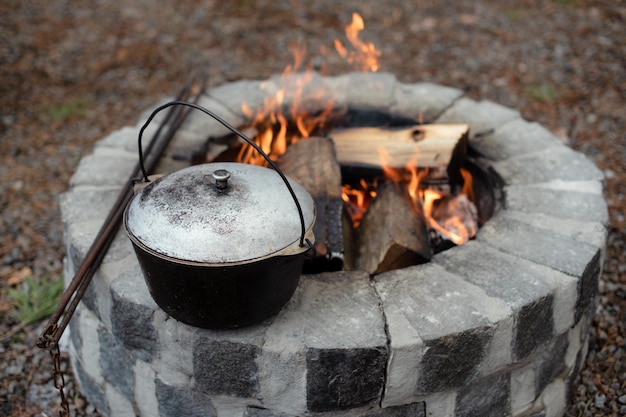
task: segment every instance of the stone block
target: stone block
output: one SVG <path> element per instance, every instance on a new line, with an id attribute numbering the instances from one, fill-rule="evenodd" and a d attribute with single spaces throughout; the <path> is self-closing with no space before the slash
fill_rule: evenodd
<path id="1" fill-rule="evenodd" d="M 260 81 L 242 80 L 211 88 L 207 93 L 208 97 L 220 103 L 234 115 L 246 119 L 246 116 L 242 109 L 242 103 L 254 111 L 262 109 L 266 98 L 268 96 L 267 91 L 275 87 L 270 86 L 271 81 Z M 205 103 L 203 97 L 200 103 Z"/>
<path id="2" fill-rule="evenodd" d="M 102 415 L 109 416 L 109 409 L 103 385 L 98 384 L 92 377 L 87 374 L 80 360 L 77 359 L 72 361 L 72 369 L 79 385 L 81 393 L 89 399 L 90 404 L 94 406 Z M 72 355 L 71 358 L 77 358 L 77 355 Z"/>
<path id="3" fill-rule="evenodd" d="M 492 217 L 479 231 L 475 239 L 500 251 L 518 256 L 536 263 L 547 266 L 572 276 L 581 277 L 586 269 L 593 263 L 594 256 L 599 252 L 597 248 L 585 243 L 577 241 L 567 236 L 534 227 L 507 217 L 504 210 Z"/>
<path id="4" fill-rule="evenodd" d="M 531 408 L 536 397 L 536 372 L 534 364 L 532 362 L 531 364 L 511 371 L 510 389 L 511 395 L 511 415 L 516 416 L 520 415 Z"/>
<path id="5" fill-rule="evenodd" d="M 329 78 L 320 76 L 317 72 L 310 71 L 303 72 L 284 74 L 272 77 L 268 86 L 266 90 L 269 98 L 275 98 L 280 90 L 281 100 L 279 107 L 285 115 L 304 114 L 317 114 L 323 110 L 340 109 L 344 108 L 343 103 L 345 103 L 345 94 L 348 88 L 347 82 L 341 83 L 340 77 L 336 78 Z M 346 77 L 342 80 L 348 80 L 350 77 Z"/>
<path id="6" fill-rule="evenodd" d="M 565 358 L 567 350 L 569 344 L 568 339 L 568 334 L 564 333 L 556 338 L 548 349 L 545 350 L 537 360 L 536 369 L 536 384 L 535 393 L 542 393 L 546 386 L 565 370 Z"/>
<path id="7" fill-rule="evenodd" d="M 350 73 L 350 78 L 347 98 L 350 108 L 388 111 L 397 83 L 396 77 L 393 74 L 381 72 L 371 73 L 360 72 Z"/>
<path id="8" fill-rule="evenodd" d="M 104 154 L 109 149 L 113 149 L 126 152 L 129 156 L 133 156 L 138 162 L 138 145 L 139 133 L 145 121 L 143 121 L 134 126 L 126 126 L 111 133 L 107 136 L 95 143 L 94 154 Z M 159 114 L 144 130 L 142 134 L 142 149 L 146 151 L 153 137 L 158 130 L 160 118 Z"/>
<path id="9" fill-rule="evenodd" d="M 467 98 L 462 98 L 458 100 L 437 119 L 435 123 L 465 123 L 469 125 L 470 131 L 470 138 L 487 134 L 493 131 L 499 127 L 515 119 L 520 118 L 519 112 L 498 104 L 488 101 L 481 101 L 477 102 Z"/>
<path id="10" fill-rule="evenodd" d="M 493 377 L 489 377 L 461 389 L 457 395 L 456 402 L 455 417 L 486 416 L 505 416 L 510 414 L 510 374 L 502 374 Z"/>
<path id="11" fill-rule="evenodd" d="M 193 351 L 194 375 L 197 389 L 212 395 L 223 395 L 235 397 L 253 397 L 259 392 L 258 371 L 256 361 L 261 349 L 253 344 L 223 340 L 211 340 L 197 337 Z"/>
<path id="12" fill-rule="evenodd" d="M 89 222 L 95 219 L 101 219 L 100 222 L 103 223 L 117 199 L 122 189 L 117 186 L 113 186 L 109 188 L 98 188 L 94 189 L 84 188 L 76 188 L 60 195 L 60 207 L 62 215 L 62 222 L 66 227 L 71 223 L 76 223 Z"/>
<path id="13" fill-rule="evenodd" d="M 389 111 L 392 115 L 411 118 L 417 121 L 421 115 L 425 123 L 429 123 L 436 119 L 442 112 L 453 104 L 455 100 L 459 99 L 463 94 L 462 90 L 438 85 L 425 82 L 422 83 L 408 84 L 397 83 L 393 95 Z"/>
<path id="14" fill-rule="evenodd" d="M 149 363 L 137 360 L 133 369 L 135 376 L 133 393 L 134 391 L 134 401 L 139 416 L 158 416 L 158 401 L 156 395 L 156 373 Z"/>
<path id="15" fill-rule="evenodd" d="M 567 147 L 561 146 L 538 151 L 534 153 L 517 156 L 503 160 L 492 162 L 491 169 L 508 185 L 518 185 L 542 183 L 556 180 L 571 181 L 604 181 L 604 175 L 586 156 Z"/>
<path id="16" fill-rule="evenodd" d="M 152 316 L 158 307 L 149 294 L 137 265 L 122 274 L 112 282 L 110 290 L 111 296 L 111 329 L 114 336 L 139 359 L 147 362 L 151 362 L 158 350 L 158 341 L 157 332 L 152 322 Z"/>
<path id="17" fill-rule="evenodd" d="M 425 408 L 426 416 L 431 417 L 445 417 L 454 416 L 456 402 L 457 392 L 455 389 L 441 392 L 434 393 L 422 398 L 425 404 Z"/>
<path id="18" fill-rule="evenodd" d="M 436 255 L 433 261 L 443 266 L 445 270 L 460 276 L 466 281 L 480 288 L 489 296 L 504 301 L 514 311 L 540 297 L 544 296 L 550 292 L 550 287 L 543 278 L 545 273 L 553 273 L 549 269 L 532 263 L 513 255 L 496 250 L 479 241 L 470 241 L 463 245 L 452 248 Z M 515 235 L 509 235 L 510 240 L 515 240 Z"/>
<path id="19" fill-rule="evenodd" d="M 104 330 L 97 317 L 89 309 L 81 309 L 79 325 L 79 331 L 82 344 L 80 360 L 82 368 L 94 383 L 94 384 L 103 385 L 104 381 L 101 370 L 99 366 L 100 352 L 99 332 Z"/>
<path id="20" fill-rule="evenodd" d="M 109 409 L 109 415 L 117 417 L 136 417 L 133 404 L 129 398 L 123 393 L 117 390 L 117 385 L 107 383 L 105 386 L 105 394 Z"/>
<path id="21" fill-rule="evenodd" d="M 529 122 L 520 118 L 521 119 L 514 119 L 496 128 L 494 132 L 470 139 L 470 147 L 486 158 L 493 160 L 502 160 L 539 151 L 543 151 L 549 148 L 563 146 L 557 137 L 541 125 L 537 123 Z"/>
<path id="22" fill-rule="evenodd" d="M 154 313 L 153 318 L 153 324 L 158 334 L 159 351 L 158 360 L 154 367 L 164 381 L 170 384 L 181 384 L 192 377 L 194 368 L 193 355 L 194 341 L 201 329 L 190 326 L 176 320 L 169 316 L 161 309 L 157 309 Z"/>
<path id="23" fill-rule="evenodd" d="M 543 405 L 545 412 L 545 417 L 560 417 L 564 415 L 567 402 L 565 382 L 559 378 L 557 378 L 546 387 L 537 402 Z"/>
<path id="24" fill-rule="evenodd" d="M 519 185 L 506 186 L 503 191 L 506 196 L 506 205 L 507 209 L 533 214 L 537 213 L 562 219 L 567 219 L 582 222 L 590 222 L 608 225 L 609 220 L 607 207 L 602 195 L 575 191 Z"/>
<path id="25" fill-rule="evenodd" d="M 212 117 L 198 110 L 192 110 L 181 127 L 181 129 L 194 133 L 205 139 L 219 138 L 232 132 L 221 123 Z M 209 95 L 203 94 L 198 101 L 198 105 L 214 113 L 227 123 L 238 128 L 244 123 L 244 117 L 242 116 L 240 107 L 235 113 L 223 103 Z"/>
<path id="26" fill-rule="evenodd" d="M 478 370 L 485 356 L 492 333 L 489 327 L 484 326 L 431 340 L 425 342 L 425 352 L 423 356 L 418 382 L 417 393 L 421 395 L 462 386 L 470 383 L 478 378 Z"/>
<path id="27" fill-rule="evenodd" d="M 161 379 L 157 378 L 155 382 L 156 392 L 156 396 L 158 401 L 159 417 L 177 417 L 181 416 L 190 417 L 217 417 L 217 413 L 209 396 L 203 394 L 195 390 L 191 390 L 187 387 L 171 386 L 163 382 Z"/>
<path id="28" fill-rule="evenodd" d="M 83 157 L 80 161 L 77 169 L 70 181 L 70 187 L 85 186 L 104 186 L 106 187 L 123 185 L 127 182 L 137 163 L 137 157 L 129 153 L 112 149 L 109 153 L 101 152 Z"/>
<path id="29" fill-rule="evenodd" d="M 553 309 L 553 295 L 549 294 L 521 307 L 517 317 L 516 326 L 514 334 L 513 349 L 514 359 L 520 361 L 524 359 L 551 340 L 554 332 Z"/>
<path id="30" fill-rule="evenodd" d="M 578 297 L 575 310 L 574 319 L 574 323 L 578 323 L 581 318 L 586 314 L 593 315 L 596 303 L 596 297 L 598 293 L 598 283 L 602 269 L 602 254 L 600 250 L 598 250 L 585 268 L 578 283 Z"/>
<path id="31" fill-rule="evenodd" d="M 600 223 L 565 219 L 539 213 L 528 213 L 512 210 L 506 210 L 506 217 L 525 223 L 538 228 L 555 232 L 559 234 L 566 235 L 578 241 L 590 244 L 604 251 L 606 244 L 608 230 L 606 226 Z"/>
<path id="32" fill-rule="evenodd" d="M 318 412 L 344 410 L 366 406 L 377 403 L 381 397 L 385 375 L 385 366 L 387 359 L 387 350 L 383 347 L 364 349 L 308 349 L 306 354 L 307 370 L 307 407 L 310 411 Z"/>
<path id="33" fill-rule="evenodd" d="M 112 335 L 112 334 L 102 327 L 98 334 L 100 346 L 99 365 L 105 381 L 114 386 L 125 398 L 129 400 L 133 397 L 134 381 L 134 360 L 125 348 L 118 343 Z"/>
<path id="34" fill-rule="evenodd" d="M 276 319 L 269 332 L 273 334 L 279 333 L 290 336 L 285 340 L 290 350 L 304 349 L 306 364 L 306 403 L 309 411 L 326 411 L 355 408 L 373 404 L 380 400 L 388 354 L 384 323 L 375 291 L 369 284 L 369 277 L 364 271 L 304 276 L 295 295 Z M 304 377 L 300 372 L 302 366 L 296 356 L 296 361 L 289 363 L 295 369 L 297 378 Z M 363 378 L 359 383 L 355 373 Z"/>

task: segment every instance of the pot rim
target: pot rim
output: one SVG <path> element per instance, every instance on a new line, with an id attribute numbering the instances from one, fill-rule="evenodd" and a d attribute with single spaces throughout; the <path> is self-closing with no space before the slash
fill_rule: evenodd
<path id="1" fill-rule="evenodd" d="M 288 256 L 304 254 L 312 248 L 312 246 L 300 246 L 299 239 L 282 249 L 260 257 L 233 262 L 214 263 L 186 260 L 170 256 L 159 252 L 147 246 L 134 236 L 127 226 L 127 219 L 128 205 L 124 211 L 123 222 L 124 228 L 128 237 L 135 246 L 140 249 L 164 260 L 177 264 L 201 267 L 232 267 L 259 262 L 268 259 L 279 256 Z M 305 241 L 314 243 L 314 239 L 313 227 L 315 223 L 316 214 L 314 209 L 313 219 L 306 230 L 305 235 Z"/>

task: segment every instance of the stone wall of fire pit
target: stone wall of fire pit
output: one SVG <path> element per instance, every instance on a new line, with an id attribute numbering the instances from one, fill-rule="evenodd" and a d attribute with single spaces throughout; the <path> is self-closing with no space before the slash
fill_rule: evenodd
<path id="1" fill-rule="evenodd" d="M 523 120 L 518 112 L 491 102 L 469 100 L 459 90 L 426 83 L 403 84 L 390 74 L 352 74 L 335 77 L 312 76 L 311 88 L 327 87 L 337 107 L 367 108 L 440 122 L 470 124 L 470 147 L 503 190 L 502 208 L 481 228 L 475 240 L 436 255 L 432 262 L 379 275 L 373 278 L 362 272 L 341 272 L 304 276 L 294 297 L 278 315 L 253 328 L 229 331 L 210 331 L 183 325 L 162 312 L 150 297 L 128 238 L 120 231 L 71 323 L 70 354 L 83 394 L 106 416 L 235 416 L 239 417 L 338 416 L 561 416 L 586 352 L 589 322 L 594 308 L 597 282 L 603 263 L 608 216 L 603 196 L 602 174 L 587 158 L 565 146 L 542 126 Z M 123 128 L 98 142 L 92 155 L 83 158 L 61 203 L 67 248 L 66 277 L 72 276 L 136 162 L 136 138 L 139 126 Z M 280 81 L 277 77 L 263 82 L 239 81 L 209 90 L 200 103 L 235 125 L 243 124 L 242 102 L 255 109 Z M 163 172 L 183 167 L 194 152 L 204 151 L 208 138 L 226 134 L 222 126 L 201 114 L 194 114 L 185 124 L 162 163 Z"/>

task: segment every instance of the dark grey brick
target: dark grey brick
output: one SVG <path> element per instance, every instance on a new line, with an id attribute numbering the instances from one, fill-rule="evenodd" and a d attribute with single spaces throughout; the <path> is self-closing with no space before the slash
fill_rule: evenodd
<path id="1" fill-rule="evenodd" d="M 536 388 L 535 392 L 539 395 L 551 381 L 565 370 L 565 363 L 564 361 L 567 349 L 569 345 L 568 338 L 568 334 L 564 333 L 555 339 L 553 346 L 542 354 L 537 363 L 536 384 Z"/>
<path id="2" fill-rule="evenodd" d="M 383 389 L 386 363 L 388 354 L 386 348 L 373 348 L 369 349 L 309 349 L 306 356 L 307 366 L 307 407 L 309 411 L 317 412 L 343 410 L 370 405 L 379 402 Z"/>
<path id="3" fill-rule="evenodd" d="M 74 372 L 78 379 L 80 392 L 89 399 L 89 402 L 102 414 L 106 416 L 110 414 L 103 387 L 97 384 L 85 371 L 80 361 L 77 360 L 72 362 Z"/>
<path id="4" fill-rule="evenodd" d="M 178 387 L 170 386 L 157 378 L 155 382 L 158 405 L 160 417 L 214 417 L 218 415 L 209 397 L 187 387 Z"/>
<path id="5" fill-rule="evenodd" d="M 260 347 L 244 343 L 221 340 L 211 340 L 207 338 L 199 338 L 195 341 L 193 350 L 194 374 L 197 386 L 203 391 L 209 394 L 217 394 L 238 397 L 253 397 L 259 390 L 256 359 L 260 352 Z"/>
<path id="6" fill-rule="evenodd" d="M 492 335 L 490 327 L 478 327 L 470 330 L 425 342 L 426 349 L 422 360 L 417 392 L 419 394 L 425 394 L 458 387 L 475 380 L 478 373 L 478 368 L 484 358 L 487 347 Z"/>
<path id="7" fill-rule="evenodd" d="M 457 395 L 455 409 L 455 417 L 500 417 L 509 415 L 510 407 L 510 374 L 503 374 L 498 376 L 487 378 L 464 388 L 459 391 Z"/>
<path id="8" fill-rule="evenodd" d="M 598 293 L 598 283 L 601 271 L 601 251 L 598 250 L 586 267 L 578 283 L 578 297 L 576 305 L 574 320 L 576 324 L 586 312 L 592 315 L 595 308 L 595 300 Z"/>
<path id="9" fill-rule="evenodd" d="M 138 286 L 143 284 L 136 275 L 140 272 L 136 269 L 131 269 L 114 280 L 111 285 L 111 323 L 113 335 L 120 341 L 122 345 L 129 349 L 140 359 L 150 363 L 157 351 L 158 334 L 152 323 L 152 316 L 156 306 L 147 294 L 147 289 L 143 288 L 139 291 Z"/>
<path id="10" fill-rule="evenodd" d="M 533 302 L 522 307 L 516 317 L 516 321 L 513 342 L 513 352 L 515 360 L 521 360 L 525 358 L 538 348 L 552 339 L 554 329 L 553 314 L 553 307 L 554 297 L 550 294 L 540 298 Z"/>
<path id="11" fill-rule="evenodd" d="M 426 406 L 425 402 L 417 402 L 410 404 L 379 409 L 376 409 L 367 413 L 362 416 L 366 417 L 426 417 Z"/>
<path id="12" fill-rule="evenodd" d="M 574 394 L 574 390 L 576 387 L 580 377 L 580 372 L 583 359 L 583 352 L 581 349 L 577 354 L 574 366 L 571 370 L 566 380 L 567 386 L 567 394 L 568 402 L 572 398 Z"/>
<path id="13" fill-rule="evenodd" d="M 98 337 L 100 345 L 100 353 L 99 364 L 104 379 L 119 390 L 127 399 L 132 400 L 134 383 L 134 361 L 126 349 L 117 342 L 113 336 L 106 329 L 102 328 L 98 333 Z"/>

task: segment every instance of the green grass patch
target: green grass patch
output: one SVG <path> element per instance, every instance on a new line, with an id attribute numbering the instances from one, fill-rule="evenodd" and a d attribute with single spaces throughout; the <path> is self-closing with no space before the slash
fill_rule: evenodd
<path id="1" fill-rule="evenodd" d="M 18 322 L 26 325 L 40 321 L 51 315 L 55 310 L 57 306 L 64 287 L 63 279 L 52 280 L 46 277 L 39 280 L 31 275 L 18 285 L 7 289 L 7 297 L 14 307 L 9 311 L 9 315 Z"/>
<path id="2" fill-rule="evenodd" d="M 543 84 L 536 86 L 530 86 L 526 88 L 526 94 L 529 98 L 534 100 L 541 101 L 549 102 L 554 100 L 558 97 L 559 93 L 557 89 L 553 86 L 548 84 Z"/>
<path id="3" fill-rule="evenodd" d="M 84 99 L 77 99 L 55 105 L 51 105 L 46 107 L 46 115 L 54 121 L 62 122 L 70 119 L 82 117 L 85 113 L 86 107 Z"/>

